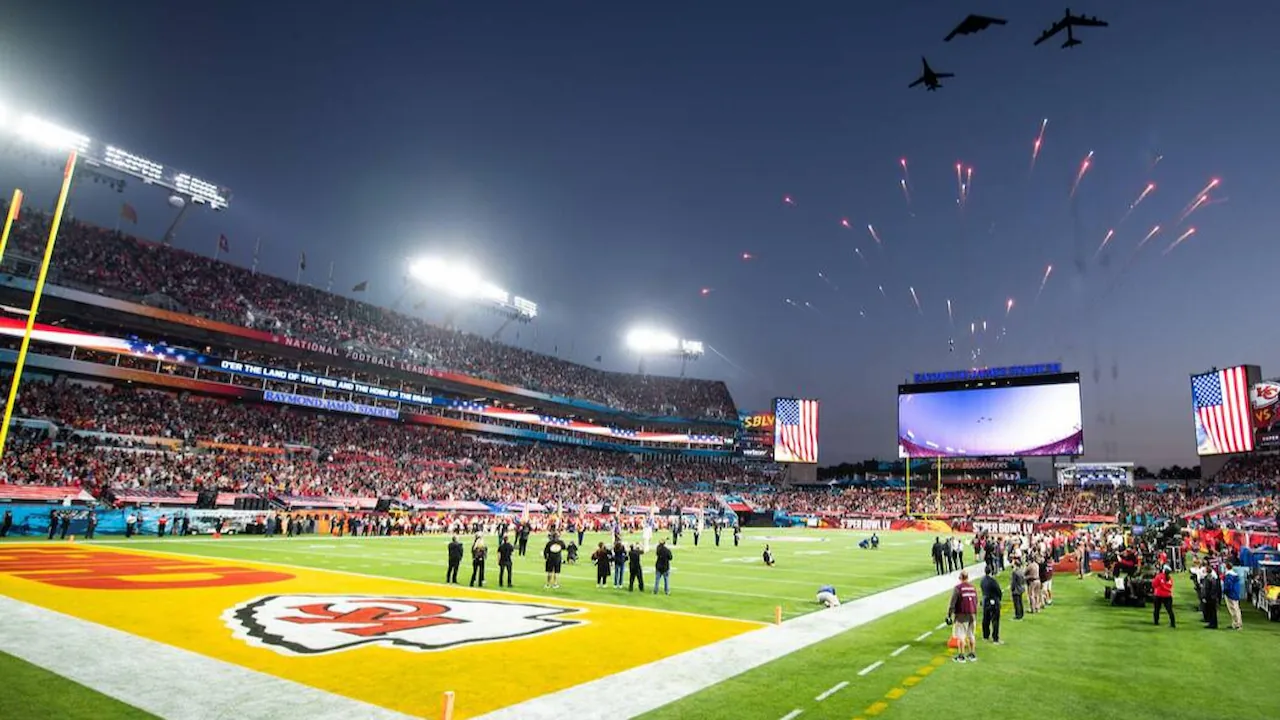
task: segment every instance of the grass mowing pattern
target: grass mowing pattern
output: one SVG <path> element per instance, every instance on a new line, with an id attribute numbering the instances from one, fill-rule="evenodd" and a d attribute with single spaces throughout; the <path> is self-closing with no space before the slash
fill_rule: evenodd
<path id="1" fill-rule="evenodd" d="M 1007 602 L 1003 620 L 1005 646 L 980 645 L 977 665 L 939 664 L 950 629 L 936 629 L 946 611 L 944 594 L 771 663 L 643 716 L 647 720 L 673 720 L 690 717 L 777 720 L 798 709 L 800 718 L 914 718 L 958 720 L 1028 715 L 1040 720 L 1097 719 L 1172 720 L 1229 717 L 1235 720 L 1271 720 L 1280 716 L 1271 688 L 1280 669 L 1280 623 L 1269 623 L 1260 612 L 1245 607 L 1245 631 L 1206 631 L 1191 606 L 1195 596 L 1185 575 L 1175 581 L 1179 629 L 1152 626 L 1150 610 L 1110 608 L 1102 599 L 1102 582 L 1059 575 L 1056 602 L 1046 613 L 1015 622 Z M 884 533 L 881 551 L 858 551 L 855 542 L 866 534 L 817 531 L 749 530 L 736 550 L 727 534 L 717 549 L 709 532 L 695 549 L 690 536 L 676 548 L 673 596 L 656 597 L 594 587 L 594 569 L 587 561 L 566 569 L 559 592 L 542 590 L 540 542 L 530 544 L 530 556 L 516 561 L 516 592 L 768 621 L 774 605 L 782 604 L 787 618 L 818 609 L 811 599 L 819 584 L 834 583 L 846 601 L 932 574 L 928 552 L 933 536 L 919 533 Z M 203 556 L 282 563 L 434 582 L 444 578 L 445 537 L 355 539 L 306 536 L 292 539 L 157 540 L 109 541 L 114 546 L 173 551 Z M 59 717 L 132 718 L 148 715 L 17 659 L 0 655 L 5 691 L 0 694 L 0 718 L 52 713 Z M 780 564 L 765 569 L 759 559 L 765 536 L 798 540 L 769 540 Z M 645 558 L 646 577 L 652 577 L 651 557 Z M 487 567 L 495 583 L 496 564 Z M 589 546 L 602 537 L 588 535 Z"/>
<path id="2" fill-rule="evenodd" d="M 857 549 L 857 541 L 870 534 L 807 530 L 747 529 L 739 547 L 733 547 L 731 534 L 725 533 L 718 548 L 710 531 L 704 534 L 696 548 L 689 533 L 673 548 L 672 595 L 653 597 L 650 584 L 644 594 L 595 587 L 595 568 L 588 559 L 597 542 L 609 540 L 605 533 L 588 533 L 577 564 L 565 566 L 559 590 L 546 590 L 541 553 L 546 536 L 531 536 L 527 557 L 514 559 L 514 590 L 518 593 L 694 613 L 772 623 L 776 606 L 782 606 L 784 620 L 819 609 L 814 597 L 820 585 L 835 584 L 843 600 L 855 599 L 932 575 L 929 549 L 934 537 L 912 532 L 882 534 L 881 549 L 874 551 Z M 117 540 L 102 543 L 118 547 L 303 566 L 438 583 L 445 579 L 447 536 L 352 538 L 309 535 L 292 538 L 228 537 L 218 540 L 184 538 Z M 495 539 L 488 536 L 490 555 L 486 570 L 487 588 L 498 589 Z M 765 568 L 761 556 L 766 541 L 771 546 L 778 564 Z M 654 579 L 652 550 L 643 559 L 646 583 Z M 465 558 L 459 576 L 463 586 L 470 580 L 470 560 Z M 640 542 L 639 534 L 624 536 L 624 542 Z"/>
<path id="3" fill-rule="evenodd" d="M 1195 594 L 1185 574 L 1174 581 L 1178 629 L 1152 625 L 1151 609 L 1113 608 L 1102 598 L 1103 582 L 1061 575 L 1055 579 L 1055 604 L 1044 612 L 1015 622 L 1008 601 L 1002 613 L 1002 647 L 979 642 L 977 664 L 958 664 L 948 660 L 927 673 L 921 671 L 945 651 L 950 628 L 935 630 L 922 642 L 919 635 L 936 627 L 946 614 L 947 596 L 940 596 L 768 664 L 643 716 L 645 720 L 746 717 L 776 720 L 797 709 L 801 720 L 866 718 L 973 720 L 1025 716 L 1043 720 L 1111 719 L 1156 720 L 1227 718 L 1234 720 L 1274 720 L 1280 713 L 1272 688 L 1280 672 L 1280 623 L 1270 623 L 1259 610 L 1242 608 L 1245 630 L 1205 630 L 1193 608 Z M 821 702 L 814 698 L 846 680 L 849 684 Z M 879 660 L 884 664 L 861 677 L 857 672 Z M 905 644 L 911 646 L 896 657 L 890 655 Z M 1007 589 L 1007 572 L 1000 579 Z"/>

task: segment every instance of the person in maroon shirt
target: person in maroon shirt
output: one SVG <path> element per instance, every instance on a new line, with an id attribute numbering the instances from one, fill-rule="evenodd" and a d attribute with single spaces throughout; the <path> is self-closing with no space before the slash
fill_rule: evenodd
<path id="1" fill-rule="evenodd" d="M 955 662 L 977 661 L 976 654 L 975 618 L 978 606 L 978 597 L 976 588 L 968 582 L 969 577 L 967 571 L 961 571 L 959 584 L 955 586 L 950 602 L 947 618 L 948 622 L 953 622 L 953 636 L 958 642 Z"/>

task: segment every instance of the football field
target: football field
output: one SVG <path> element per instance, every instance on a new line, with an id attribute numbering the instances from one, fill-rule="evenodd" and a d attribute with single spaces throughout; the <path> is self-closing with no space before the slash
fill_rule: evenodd
<path id="1" fill-rule="evenodd" d="M 950 663 L 942 619 L 953 578 L 934 578 L 928 551 L 934 536 L 917 532 L 883 533 L 879 551 L 857 549 L 860 532 L 748 529 L 737 548 L 726 533 L 718 548 L 709 532 L 695 548 L 689 534 L 674 549 L 671 596 L 597 587 L 588 556 L 598 537 L 589 536 L 577 566 L 566 566 L 559 589 L 544 588 L 540 537 L 531 538 L 528 557 L 516 559 L 514 589 L 496 588 L 496 564 L 490 561 L 485 589 L 469 589 L 470 563 L 464 562 L 459 585 L 444 585 L 446 537 L 336 538 L 326 536 L 108 540 L 89 543 L 0 543 L 0 602 L 10 619 L 0 637 L 0 718 L 50 712 L 63 717 L 276 717 L 303 708 L 312 717 L 440 717 L 443 692 L 454 691 L 457 718 L 867 718 L 986 717 L 1031 698 L 1036 717 L 1199 718 L 1217 716 L 1228 701 L 1231 717 L 1275 718 L 1274 703 L 1264 689 L 1280 658 L 1280 626 L 1246 609 L 1244 632 L 1205 631 L 1193 616 L 1194 596 L 1185 577 L 1178 580 L 1179 628 L 1153 627 L 1149 611 L 1110 608 L 1101 599 L 1101 581 L 1059 576 L 1056 603 L 1044 613 L 1015 623 L 1006 601 L 1003 646 L 980 646 L 976 665 Z M 845 605 L 821 610 L 813 598 L 821 584 L 835 585 Z M 759 555 L 767 542 L 779 563 L 765 568 Z M 652 578 L 651 553 L 645 561 L 646 582 Z"/>

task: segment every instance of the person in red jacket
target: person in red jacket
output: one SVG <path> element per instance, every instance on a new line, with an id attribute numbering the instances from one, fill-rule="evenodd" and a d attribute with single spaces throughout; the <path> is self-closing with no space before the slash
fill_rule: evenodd
<path id="1" fill-rule="evenodd" d="M 961 571 L 959 578 L 960 582 L 954 588 L 947 615 L 948 622 L 953 622 L 953 636 L 957 641 L 957 654 L 954 659 L 958 663 L 977 661 L 976 654 L 975 618 L 978 606 L 977 589 L 968 582 L 969 578 L 967 571 Z"/>
<path id="2" fill-rule="evenodd" d="M 1170 576 L 1171 570 L 1169 566 L 1165 564 L 1153 579 L 1152 584 L 1154 599 L 1153 621 L 1158 627 L 1160 620 L 1160 611 L 1162 607 L 1166 609 L 1168 615 L 1170 627 L 1175 628 L 1176 624 L 1173 606 L 1173 582 Z"/>

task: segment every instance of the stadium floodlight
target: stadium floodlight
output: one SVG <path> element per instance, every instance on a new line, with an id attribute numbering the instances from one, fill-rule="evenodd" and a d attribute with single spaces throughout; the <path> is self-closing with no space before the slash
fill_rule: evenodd
<path id="1" fill-rule="evenodd" d="M 697 359 L 704 354 L 704 343 L 700 341 L 683 339 L 669 332 L 645 327 L 637 327 L 629 331 L 625 337 L 626 345 L 640 356 L 639 373 L 644 374 L 644 361 L 646 357 L 666 357 L 679 358 L 681 362 L 681 377 L 685 372 L 685 366 L 688 361 Z"/>
<path id="2" fill-rule="evenodd" d="M 508 291 L 485 279 L 469 266 L 439 258 L 424 258 L 411 263 L 409 267 L 410 276 L 425 286 L 460 299 L 478 303 L 496 311 L 511 321 L 529 322 L 538 315 L 537 303 L 521 297 L 512 297 Z M 495 334 L 495 338 L 506 327 L 505 323 Z"/>
<path id="3" fill-rule="evenodd" d="M 17 134 L 27 141 L 47 149 L 61 151 L 67 151 L 74 150 L 78 153 L 87 153 L 90 146 L 90 137 L 63 127 L 29 114 L 22 117 L 16 127 Z"/>

